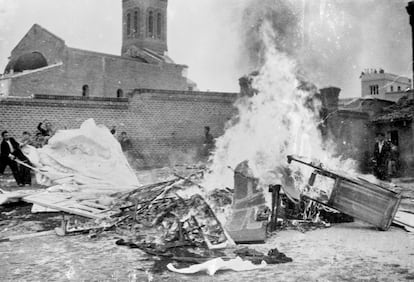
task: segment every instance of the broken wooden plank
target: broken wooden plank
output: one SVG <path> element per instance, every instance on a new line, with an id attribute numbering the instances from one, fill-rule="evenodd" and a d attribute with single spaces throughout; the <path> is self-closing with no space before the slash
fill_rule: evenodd
<path id="1" fill-rule="evenodd" d="M 82 201 L 78 201 L 74 199 L 70 195 L 62 193 L 52 193 L 46 192 L 28 196 L 23 198 L 24 201 L 42 206 L 56 210 L 65 212 L 71 214 L 79 215 L 85 217 L 95 219 L 100 219 L 109 217 L 118 213 L 108 208 L 105 210 L 92 207 L 89 205 L 83 205 Z"/>
<path id="2" fill-rule="evenodd" d="M 10 192 L 5 191 L 2 193 L 0 193 L 0 205 L 7 203 L 14 202 L 18 202 L 22 200 L 22 198 L 36 193 L 42 192 L 45 190 L 43 189 L 38 189 L 34 190 L 21 190 Z"/>
<path id="3" fill-rule="evenodd" d="M 399 211 L 398 211 L 395 216 L 393 222 L 394 223 L 398 225 L 403 226 L 407 231 L 412 232 L 414 231 L 414 214 L 409 212 Z"/>

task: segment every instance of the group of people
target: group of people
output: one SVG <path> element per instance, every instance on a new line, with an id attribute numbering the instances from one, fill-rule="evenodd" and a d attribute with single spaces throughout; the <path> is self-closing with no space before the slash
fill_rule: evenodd
<path id="1" fill-rule="evenodd" d="M 48 142 L 49 138 L 53 136 L 54 132 L 52 125 L 49 121 L 45 120 L 38 124 L 36 133 L 34 139 L 28 130 L 23 132 L 20 142 L 16 141 L 7 130 L 3 131 L 1 134 L 2 139 L 0 147 L 0 174 L 4 174 L 6 167 L 10 168 L 17 184 L 20 186 L 31 185 L 31 169 L 32 165 L 29 160 L 22 151 L 24 147 L 29 145 L 37 148 L 41 148 Z"/>
<path id="2" fill-rule="evenodd" d="M 34 140 L 30 141 L 33 143 L 31 145 L 35 146 L 36 148 L 40 148 L 47 144 L 48 140 L 55 134 L 55 130 L 53 129 L 52 124 L 48 120 L 44 120 L 44 121 L 39 123 L 37 127 L 37 129 Z"/>
<path id="3" fill-rule="evenodd" d="M 117 138 L 116 136 L 116 126 L 112 126 L 111 130 L 110 128 L 110 133 L 117 139 L 120 144 L 123 152 L 127 152 L 131 150 L 132 150 L 132 143 L 127 134 L 125 131 L 121 132 L 120 136 Z"/>
<path id="4" fill-rule="evenodd" d="M 373 169 L 374 174 L 378 179 L 383 180 L 389 180 L 390 177 L 397 176 L 398 172 L 399 160 L 399 156 L 398 147 L 385 139 L 385 133 L 376 133 L 376 142 L 374 148 L 373 159 L 374 171 Z"/>

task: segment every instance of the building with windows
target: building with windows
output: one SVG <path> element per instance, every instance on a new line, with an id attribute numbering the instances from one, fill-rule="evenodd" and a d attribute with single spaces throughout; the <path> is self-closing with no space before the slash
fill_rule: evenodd
<path id="1" fill-rule="evenodd" d="M 122 34 L 123 38 L 121 55 L 107 54 L 74 48 L 67 46 L 64 40 L 35 23 L 28 32 L 11 52 L 11 56 L 2 76 L 0 76 L 0 96 L 30 96 L 36 94 L 119 98 L 139 88 L 170 90 L 196 90 L 196 85 L 186 78 L 187 66 L 174 63 L 167 55 L 167 0 L 122 0 L 123 14 Z"/>
<path id="2" fill-rule="evenodd" d="M 383 69 L 375 70 L 370 69 L 362 72 L 360 77 L 361 81 L 361 97 L 370 96 L 376 98 L 383 99 L 397 102 L 401 97 L 407 96 L 407 90 L 411 89 L 411 79 L 401 76 L 389 73 L 386 73 Z"/>
<path id="3" fill-rule="evenodd" d="M 146 0 L 123 0 L 123 31 L 122 35 L 123 39 L 122 50 L 122 55 L 135 57 L 137 52 L 142 51 L 137 55 L 145 56 L 145 51 L 149 49 L 161 55 L 163 55 L 167 50 L 167 21 L 166 17 L 167 13 L 167 0 L 150 1 Z"/>

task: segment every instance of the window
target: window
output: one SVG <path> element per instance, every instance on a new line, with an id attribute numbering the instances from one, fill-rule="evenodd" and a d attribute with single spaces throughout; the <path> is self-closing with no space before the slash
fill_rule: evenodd
<path id="1" fill-rule="evenodd" d="M 393 92 L 394 90 L 393 86 L 390 86 L 390 92 Z"/>
<path id="2" fill-rule="evenodd" d="M 117 98 L 122 98 L 123 96 L 123 90 L 122 89 L 118 89 L 117 92 Z"/>
<path id="3" fill-rule="evenodd" d="M 127 35 L 130 36 L 131 32 L 131 16 L 129 12 L 127 15 L 127 24 L 126 22 L 127 28 Z"/>
<path id="4" fill-rule="evenodd" d="M 84 97 L 88 97 L 89 95 L 89 86 L 87 85 L 83 85 L 82 88 L 82 96 Z"/>
<path id="5" fill-rule="evenodd" d="M 134 14 L 134 32 L 136 35 L 139 34 L 139 28 L 138 30 L 139 24 L 138 26 L 139 20 L 139 16 L 138 11 L 135 11 Z"/>
<path id="6" fill-rule="evenodd" d="M 161 13 L 157 13 L 157 38 L 161 38 L 162 28 L 162 18 Z"/>
<path id="7" fill-rule="evenodd" d="M 154 20 L 153 11 L 149 11 L 148 16 L 148 37 L 151 37 L 152 38 L 154 34 Z"/>
<path id="8" fill-rule="evenodd" d="M 379 86 L 377 85 L 371 85 L 370 88 L 370 94 L 373 95 L 378 95 L 379 93 Z"/>
<path id="9" fill-rule="evenodd" d="M 401 86 L 398 86 L 397 89 L 399 91 L 401 91 Z"/>
<path id="10" fill-rule="evenodd" d="M 389 131 L 389 135 L 391 143 L 396 146 L 400 145 L 399 144 L 398 131 L 396 130 L 392 131 Z"/>

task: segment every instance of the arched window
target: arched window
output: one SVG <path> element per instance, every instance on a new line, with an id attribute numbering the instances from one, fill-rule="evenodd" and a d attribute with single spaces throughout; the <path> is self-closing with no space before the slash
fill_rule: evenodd
<path id="1" fill-rule="evenodd" d="M 123 96 L 123 90 L 122 89 L 118 89 L 117 92 L 117 98 L 122 98 Z"/>
<path id="2" fill-rule="evenodd" d="M 161 13 L 157 13 L 157 38 L 161 38 L 162 28 L 162 17 Z"/>
<path id="3" fill-rule="evenodd" d="M 22 55 L 15 59 L 10 60 L 10 61 L 7 65 L 5 71 L 5 73 L 16 72 L 22 72 L 26 70 L 32 70 L 45 67 L 49 65 L 48 64 L 46 59 L 41 52 L 32 52 L 30 53 L 26 53 Z"/>
<path id="4" fill-rule="evenodd" d="M 148 16 L 148 37 L 153 37 L 154 33 L 154 20 L 153 11 L 149 11 Z"/>
<path id="5" fill-rule="evenodd" d="M 139 13 L 138 11 L 134 11 L 134 32 L 137 36 L 139 33 Z"/>
<path id="6" fill-rule="evenodd" d="M 131 32 L 131 16 L 129 12 L 127 15 L 127 23 L 126 21 L 127 29 L 127 35 L 130 36 Z"/>
<path id="7" fill-rule="evenodd" d="M 83 85 L 82 88 L 82 96 L 84 97 L 88 97 L 89 95 L 89 86 L 87 85 Z"/>

